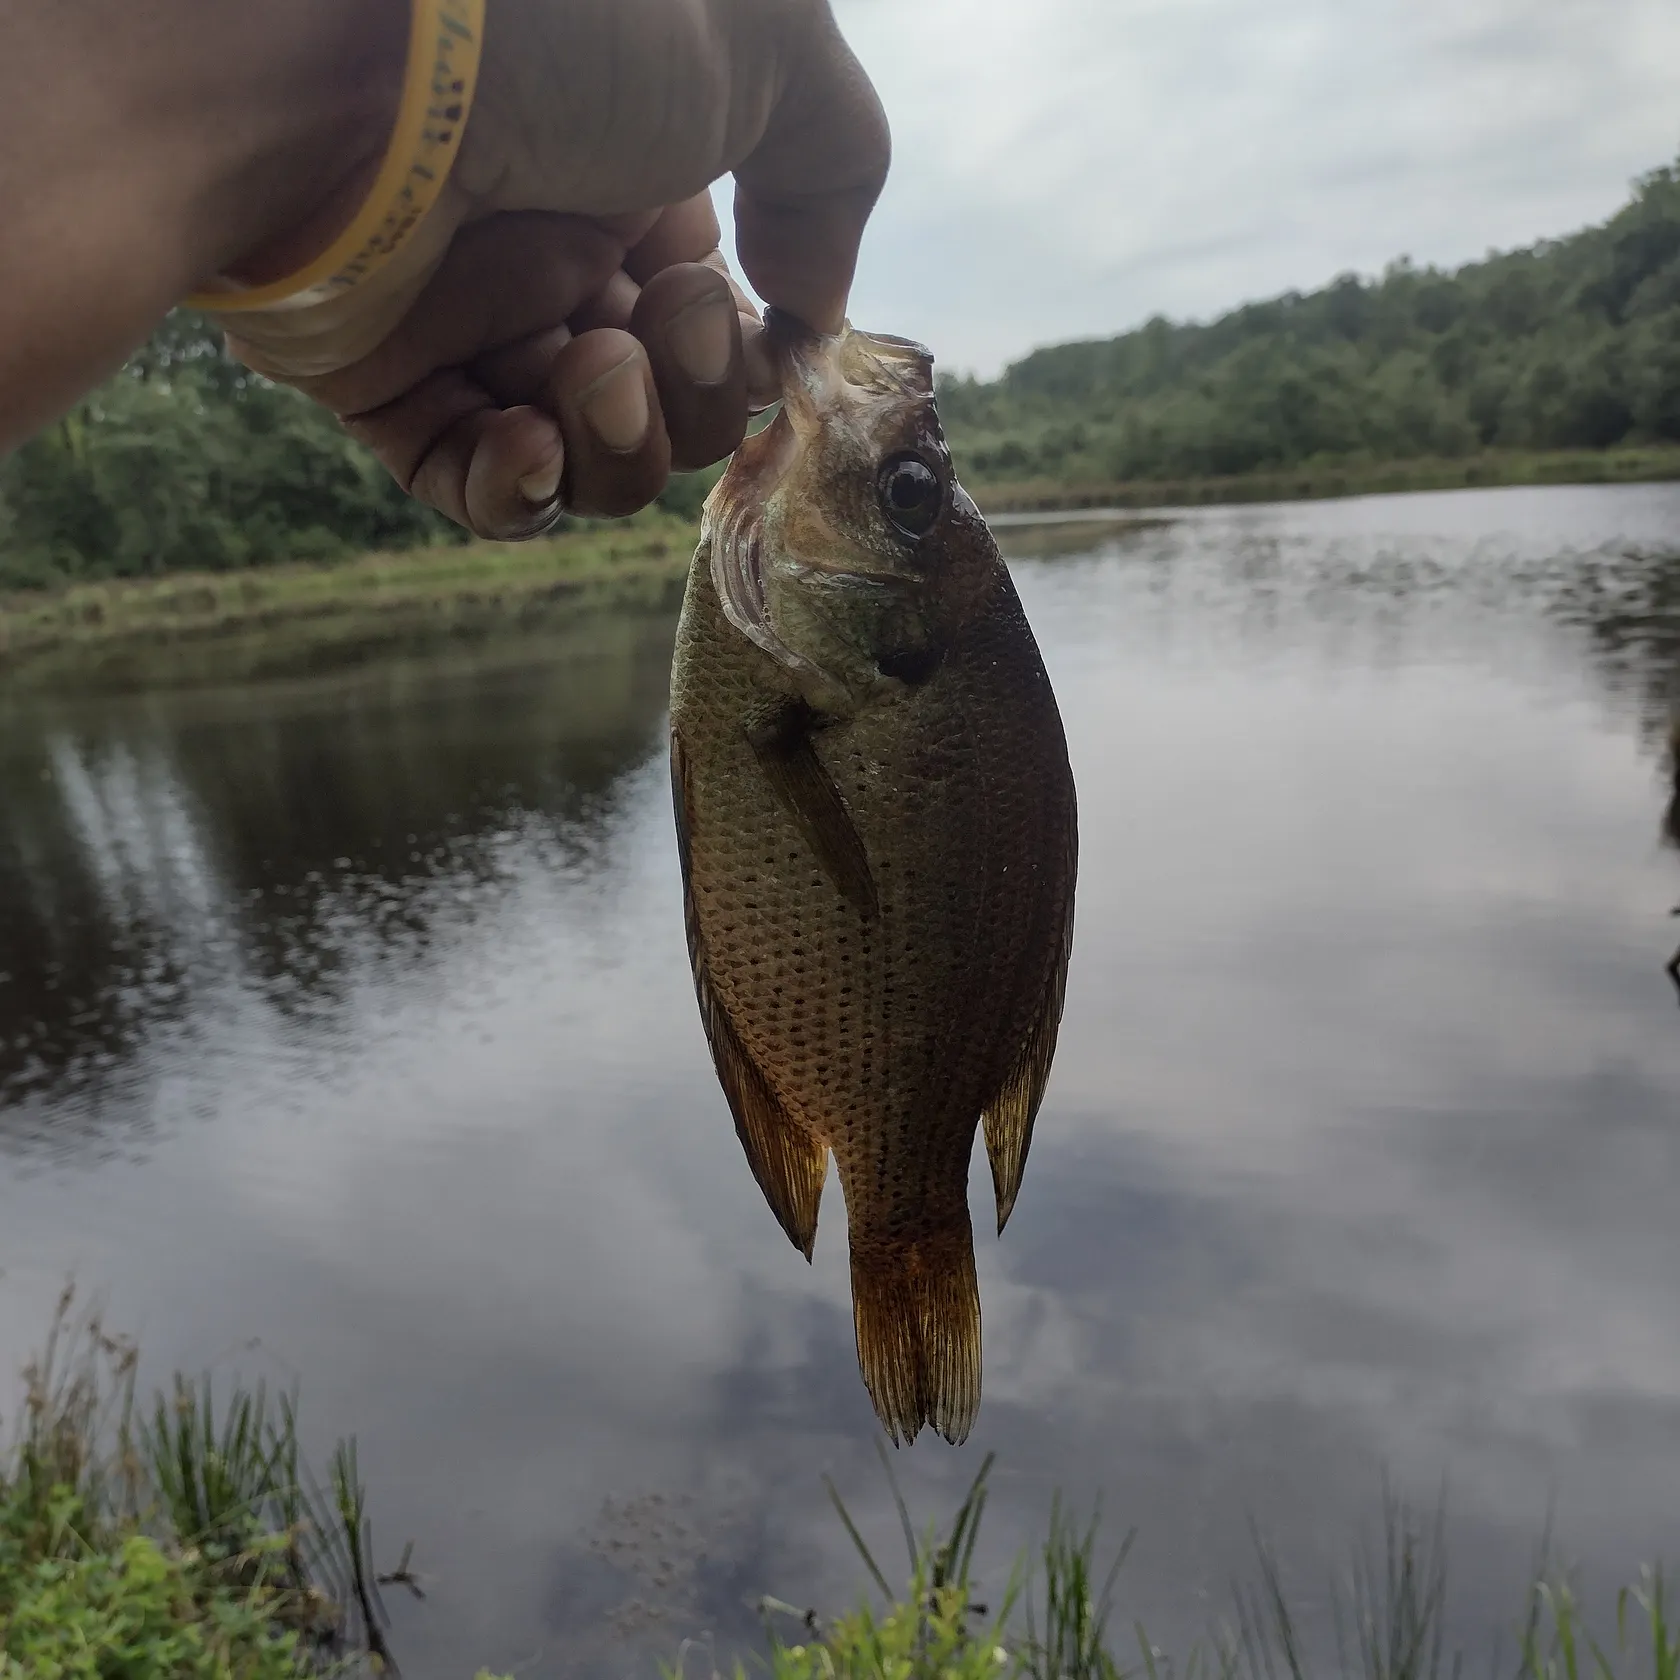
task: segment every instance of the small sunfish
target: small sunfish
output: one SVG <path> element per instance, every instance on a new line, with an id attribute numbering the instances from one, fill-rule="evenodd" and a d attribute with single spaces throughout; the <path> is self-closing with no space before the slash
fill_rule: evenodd
<path id="1" fill-rule="evenodd" d="M 936 411 L 930 353 L 913 342 L 851 330 L 823 337 L 776 322 L 786 396 L 774 422 L 742 444 L 708 501 L 683 607 L 672 673 L 672 768 L 690 957 L 711 1054 L 754 1175 L 789 1238 L 810 1258 L 830 1150 L 846 1200 L 857 1359 L 876 1411 L 895 1441 L 911 1441 L 926 1423 L 955 1443 L 971 1429 L 981 1390 L 980 1312 L 966 1189 L 975 1131 L 983 1123 L 1001 1231 L 1015 1202 L 1059 1027 L 1072 930 L 1076 864 L 1076 797 L 1055 697 L 1010 577 L 978 508 L 957 483 Z"/>

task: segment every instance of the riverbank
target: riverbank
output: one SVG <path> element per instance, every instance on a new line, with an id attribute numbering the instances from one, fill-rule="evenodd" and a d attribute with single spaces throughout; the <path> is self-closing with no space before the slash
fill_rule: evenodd
<path id="1" fill-rule="evenodd" d="M 315 1482 L 299 1453 L 294 1399 L 236 1385 L 217 1402 L 210 1379 L 182 1380 L 142 1404 L 136 1388 L 137 1350 L 64 1290 L 42 1353 L 25 1367 L 9 1450 L 0 1456 L 0 1680 L 56 1676 L 68 1680 L 299 1680 L 308 1675 L 377 1673 L 389 1661 L 353 1441 L 338 1444 L 325 1488 Z M 385 1581 L 404 1577 L 407 1557 Z"/>
<path id="2" fill-rule="evenodd" d="M 352 664 L 384 647 L 471 640 L 514 627 L 606 610 L 675 611 L 697 535 L 696 523 L 657 509 L 632 519 L 520 544 L 474 543 L 367 556 L 338 564 L 289 564 L 248 570 L 81 583 L 61 589 L 0 594 L 0 684 L 12 687 L 66 686 L 127 689 L 291 675 Z M 1680 481 L 1680 446 L 1303 467 L 1284 472 L 1196 480 L 1064 483 L 1046 480 L 970 486 L 978 504 L 989 514 L 1112 509 L 1139 510 L 1497 486 Z"/>
<path id="3" fill-rule="evenodd" d="M 1680 480 L 1680 445 L 1546 452 L 1489 452 L 1469 457 L 1378 462 L 1309 463 L 1299 467 L 1237 476 L 1194 479 L 1066 482 L 1044 479 L 970 485 L 977 503 L 985 513 L 1054 511 L 1102 507 L 1136 509 L 1332 498 L 1360 495 L 1530 485 L 1660 482 Z"/>
<path id="4" fill-rule="evenodd" d="M 679 600 L 697 532 L 694 524 L 652 512 L 610 527 L 575 531 L 523 544 L 475 543 L 368 556 L 335 565 L 291 564 L 229 573 L 183 573 L 0 596 L 0 682 L 47 687 L 62 681 L 121 688 L 205 680 L 242 680 L 350 663 L 381 646 L 465 639 L 552 615 L 615 610 L 673 610 Z"/>

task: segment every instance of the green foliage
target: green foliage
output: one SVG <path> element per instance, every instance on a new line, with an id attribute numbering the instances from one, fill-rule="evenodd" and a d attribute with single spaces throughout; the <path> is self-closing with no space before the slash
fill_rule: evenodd
<path id="1" fill-rule="evenodd" d="M 976 1632 L 971 1625 L 971 1606 L 964 1586 L 931 1587 L 924 1571 L 915 1572 L 903 1597 L 878 1618 L 867 1606 L 839 1620 L 819 1638 L 803 1644 L 773 1644 L 770 1670 L 776 1680 L 1012 1680 L 1022 1672 L 1021 1662 L 1003 1647 L 997 1627 Z M 738 1680 L 744 1680 L 744 1670 L 737 1669 Z"/>
<path id="2" fill-rule="evenodd" d="M 1016 1598 L 1013 1581 L 993 1619 L 972 1596 L 973 1560 L 993 1457 L 987 1455 L 943 1538 L 933 1531 L 917 1539 L 889 1460 L 878 1442 L 909 1559 L 909 1584 L 897 1596 L 830 1479 L 823 1477 L 828 1494 L 873 1583 L 886 1602 L 881 1614 L 866 1605 L 826 1626 L 811 1612 L 800 1618 L 809 1638 L 792 1643 L 782 1640 L 771 1617 L 800 1615 L 793 1607 L 771 1598 L 760 1601 L 770 1639 L 769 1668 L 773 1680 L 1014 1680 L 1026 1671 L 1023 1657 L 1006 1647 L 1003 1630 Z M 746 1671 L 737 1663 L 733 1680 L 746 1680 Z M 681 1669 L 667 1672 L 666 1680 L 681 1680 Z"/>
<path id="3" fill-rule="evenodd" d="M 991 1461 L 986 1458 L 946 1537 L 916 1540 L 889 1464 L 886 1470 L 912 1562 L 909 1584 L 896 1595 L 832 1483 L 829 1496 L 885 1604 L 879 1612 L 866 1608 L 830 1623 L 771 1599 L 765 1610 L 800 1617 L 807 1638 L 789 1643 L 771 1633 L 769 1680 L 1205 1680 L 1384 1680 L 1461 1680 L 1465 1661 L 1445 1644 L 1447 1565 L 1441 1506 L 1427 1524 L 1385 1487 L 1380 1546 L 1357 1549 L 1347 1574 L 1329 1585 L 1335 1655 L 1319 1670 L 1273 1553 L 1257 1527 L 1258 1581 L 1234 1587 L 1231 1608 L 1179 1662 L 1152 1643 L 1141 1621 L 1114 1629 L 1115 1585 L 1134 1538 L 1126 1535 L 1106 1572 L 1095 1568 L 1100 1522 L 1096 1514 L 1083 1526 L 1071 1521 L 1059 1497 L 1052 1501 L 1047 1534 L 1035 1556 L 1016 1564 L 998 1616 L 979 1629 L 973 1559 Z M 1680 1638 L 1660 1568 L 1650 1568 L 1616 1596 L 1614 1640 L 1602 1644 L 1588 1627 L 1567 1574 L 1546 1565 L 1544 1546 L 1516 1633 L 1517 1661 L 1507 1666 L 1495 1646 L 1487 1674 L 1521 1680 L 1680 1680 Z M 681 1664 L 665 1680 L 682 1680 Z M 746 1680 L 738 1664 L 731 1680 Z"/>
<path id="4" fill-rule="evenodd" d="M 198 1553 L 168 1553 L 149 1536 L 133 1531 L 109 1547 L 84 1547 L 71 1556 L 44 1555 L 20 1570 L 0 1570 L 0 1582 L 11 1602 L 0 1603 L 0 1680 L 225 1680 L 293 1680 L 304 1672 L 297 1632 L 278 1626 L 273 1593 L 259 1583 L 244 1592 L 231 1592 Z M 74 1504 L 77 1491 L 66 1487 L 59 1496 Z"/>
<path id="5" fill-rule="evenodd" d="M 1036 350 L 990 385 L 960 378 L 942 381 L 941 412 L 965 470 L 977 481 L 1157 480 L 1243 474 L 1329 461 L 1454 459 L 1488 450 L 1574 449 L 1680 440 L 1680 165 L 1658 168 L 1635 183 L 1631 201 L 1604 225 L 1447 272 L 1398 259 L 1375 281 L 1345 274 L 1321 290 L 1246 305 L 1210 323 L 1176 325 L 1158 317 L 1121 337 Z"/>
<path id="6" fill-rule="evenodd" d="M 72 1317 L 73 1291 L 65 1290 L 43 1354 L 24 1371 L 24 1396 L 10 1451 L 0 1458 L 0 1680 L 164 1680 L 298 1680 L 311 1675 L 348 1674 L 346 1651 L 387 1658 L 366 1541 L 366 1521 L 352 1443 L 339 1445 L 328 1494 L 315 1487 L 299 1454 L 293 1403 L 240 1387 L 218 1408 L 208 1380 L 157 1397 L 148 1422 L 135 1423 L 135 1347 L 105 1332 L 96 1314 Z"/>
<path id="7" fill-rule="evenodd" d="M 362 551 L 446 540 L 454 528 L 404 496 L 383 468 L 348 438 L 333 418 L 297 394 L 247 373 L 223 353 L 218 334 L 194 316 L 174 315 L 120 374 L 0 464 L 0 587 L 31 587 L 89 578 L 150 576 L 181 569 L 227 571 L 291 560 L 332 560 Z"/>
<path id="8" fill-rule="evenodd" d="M 236 1391 L 223 1410 L 219 1429 L 210 1376 L 206 1373 L 198 1388 L 177 1376 L 172 1395 L 157 1394 L 149 1427 L 142 1429 L 141 1447 L 154 1487 L 174 1532 L 197 1544 L 218 1545 L 236 1553 L 256 1534 L 267 1532 L 270 1502 L 279 1501 L 278 1526 L 283 1531 L 301 1520 L 296 1434 L 291 1408 L 282 1400 L 278 1419 L 271 1414 L 265 1386 Z"/>
<path id="9" fill-rule="evenodd" d="M 150 577 L 179 571 L 234 572 L 290 561 L 333 562 L 361 553 L 465 541 L 465 532 L 408 498 L 371 455 L 350 440 L 336 419 L 302 396 L 252 374 L 226 355 L 219 335 L 201 316 L 177 310 L 116 377 L 0 464 L 0 590 L 48 587 L 83 580 Z M 659 501 L 670 512 L 692 519 L 719 469 L 675 477 Z"/>
<path id="10" fill-rule="evenodd" d="M 1095 1511 L 1083 1532 L 1069 1520 L 1058 1495 L 1052 1502 L 1048 1532 L 1038 1558 L 1043 1594 L 1042 1614 L 1036 1613 L 1033 1595 L 1026 1595 L 1024 1652 L 1033 1680 L 1120 1680 L 1124 1672 L 1109 1650 L 1109 1629 L 1115 1584 L 1135 1537 L 1127 1533 L 1099 1587 L 1093 1566 L 1101 1515 Z"/>

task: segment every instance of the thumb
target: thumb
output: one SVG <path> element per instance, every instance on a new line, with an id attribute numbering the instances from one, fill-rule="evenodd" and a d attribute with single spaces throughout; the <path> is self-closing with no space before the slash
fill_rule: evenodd
<path id="1" fill-rule="evenodd" d="M 890 160 L 890 136 L 885 114 L 872 85 L 842 36 L 826 1 L 802 7 L 802 26 L 794 32 L 779 94 L 757 146 L 736 169 L 736 242 L 742 269 L 760 298 L 819 331 L 836 332 L 842 323 L 864 227 L 884 184 Z"/>

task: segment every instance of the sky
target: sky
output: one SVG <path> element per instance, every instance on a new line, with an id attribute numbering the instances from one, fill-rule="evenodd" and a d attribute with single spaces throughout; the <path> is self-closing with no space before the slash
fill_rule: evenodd
<path id="1" fill-rule="evenodd" d="M 1344 270 L 1376 274 L 1394 257 L 1451 266 L 1603 219 L 1626 199 L 1630 179 L 1680 154 L 1680 0 L 834 0 L 841 25 L 880 92 L 894 131 L 894 172 L 867 236 L 850 312 L 856 325 L 921 338 L 946 367 L 990 376 L 1037 345 L 1124 331 L 1158 313 L 1174 319 L 1208 319 L 1244 301 L 1322 285 Z"/>

